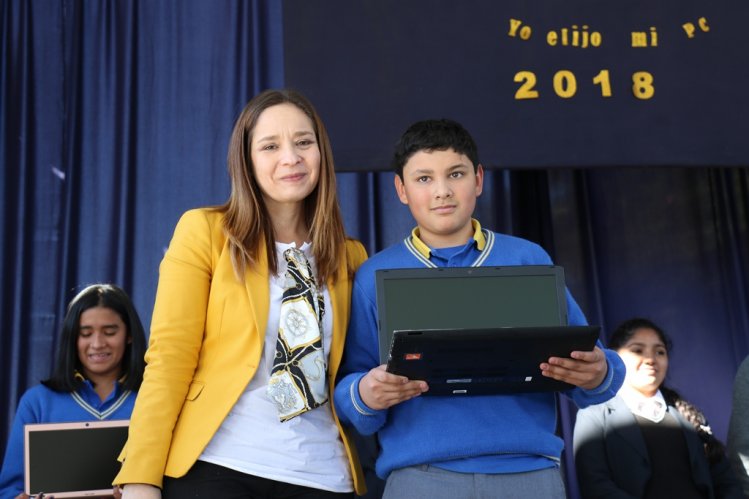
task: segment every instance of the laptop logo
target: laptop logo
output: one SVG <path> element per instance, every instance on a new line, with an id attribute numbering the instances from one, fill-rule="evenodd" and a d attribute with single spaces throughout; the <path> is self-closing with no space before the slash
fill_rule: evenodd
<path id="1" fill-rule="evenodd" d="M 405 354 L 404 355 L 404 360 L 409 361 L 420 360 L 423 354 L 419 353 L 407 353 Z"/>

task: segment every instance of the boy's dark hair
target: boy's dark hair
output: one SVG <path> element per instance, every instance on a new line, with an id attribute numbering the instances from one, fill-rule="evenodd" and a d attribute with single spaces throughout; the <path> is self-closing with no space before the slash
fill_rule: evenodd
<path id="1" fill-rule="evenodd" d="M 131 341 L 127 344 L 122 361 L 123 389 L 137 391 L 142 382 L 145 365 L 144 355 L 146 348 L 145 332 L 139 317 L 129 296 L 119 287 L 109 284 L 95 284 L 87 287 L 77 294 L 70 302 L 64 319 L 57 355 L 57 361 L 51 377 L 41 383 L 53 390 L 63 392 L 75 392 L 83 381 L 74 374 L 83 369 L 78 355 L 77 344 L 80 328 L 80 317 L 86 310 L 97 307 L 106 307 L 117 313 L 127 328 L 127 333 Z"/>
<path id="2" fill-rule="evenodd" d="M 458 122 L 447 119 L 431 119 L 417 122 L 411 125 L 402 135 L 396 145 L 391 167 L 402 180 L 403 167 L 412 156 L 421 151 L 443 151 L 451 149 L 458 153 L 466 156 L 473 163 L 474 171 L 478 168 L 479 162 L 476 144 L 467 130 Z"/>
<path id="3" fill-rule="evenodd" d="M 685 419 L 694 426 L 704 446 L 704 450 L 710 464 L 715 464 L 725 456 L 725 445 L 714 436 L 705 416 L 699 408 L 685 399 L 676 391 L 661 383 L 660 389 L 668 405 L 674 406 Z M 643 318 L 634 318 L 625 321 L 615 329 L 608 343 L 610 349 L 617 350 L 623 347 L 634 335 L 638 329 L 649 329 L 654 330 L 670 355 L 672 347 L 672 341 L 663 329 L 650 320 Z"/>

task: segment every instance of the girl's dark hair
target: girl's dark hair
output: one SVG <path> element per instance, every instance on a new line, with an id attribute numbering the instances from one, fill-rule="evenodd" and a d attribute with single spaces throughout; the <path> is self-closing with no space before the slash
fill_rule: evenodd
<path id="1" fill-rule="evenodd" d="M 682 398 L 678 392 L 662 384 L 659 388 L 669 406 L 674 406 L 689 423 L 693 425 L 704 445 L 704 450 L 710 464 L 714 464 L 725 456 L 725 445 L 714 436 L 705 416 L 696 406 Z M 639 329 L 650 329 L 654 331 L 665 346 L 669 355 L 672 348 L 672 342 L 668 335 L 655 323 L 645 318 L 634 318 L 623 322 L 614 330 L 608 343 L 609 349 L 620 350 L 634 335 Z"/>
<path id="2" fill-rule="evenodd" d="M 640 329 L 652 329 L 663 343 L 669 355 L 672 348 L 672 342 L 668 335 L 657 325 L 648 319 L 642 318 L 632 318 L 621 323 L 613 332 L 608 342 L 609 349 L 618 350 L 624 346 L 634 335 Z"/>
<path id="3" fill-rule="evenodd" d="M 131 341 L 127 344 L 122 362 L 123 389 L 137 391 L 142 382 L 145 365 L 144 355 L 146 348 L 145 333 L 139 317 L 128 295 L 120 288 L 111 284 L 95 284 L 87 287 L 77 294 L 69 303 L 63 323 L 62 332 L 58 348 L 57 357 L 52 376 L 41 383 L 54 391 L 71 392 L 77 390 L 82 382 L 80 378 L 75 376 L 76 371 L 82 371 L 82 365 L 78 355 L 77 342 L 80 330 L 80 318 L 82 313 L 90 308 L 101 307 L 110 309 L 117 313 L 127 328 L 127 334 Z"/>

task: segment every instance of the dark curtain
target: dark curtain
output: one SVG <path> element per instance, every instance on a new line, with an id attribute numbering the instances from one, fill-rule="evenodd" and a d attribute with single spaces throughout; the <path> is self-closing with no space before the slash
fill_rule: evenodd
<path id="1" fill-rule="evenodd" d="M 0 322 L 5 326 L 0 338 L 0 444 L 3 448 L 17 402 L 24 390 L 49 375 L 66 302 L 86 283 L 115 281 L 131 294 L 146 326 L 150 321 L 159 263 L 179 214 L 190 207 L 222 203 L 230 193 L 224 160 L 231 126 L 244 103 L 259 89 L 284 85 L 280 2 L 175 0 L 145 1 L 4 0 L 0 7 L 0 139 L 2 210 L 0 221 Z M 603 341 L 617 323 L 633 315 L 648 316 L 663 326 L 675 342 L 668 383 L 704 410 L 719 438 L 724 439 L 730 410 L 730 389 L 739 362 L 749 351 L 749 174 L 748 169 L 602 167 L 598 169 L 526 171 L 490 169 L 476 215 L 486 227 L 534 240 L 544 246 L 565 269 L 569 286 L 591 322 L 603 325 Z M 339 189 L 347 230 L 374 252 L 401 240 L 414 225 L 407 209 L 396 198 L 390 173 L 338 173 Z M 575 410 L 562 398 L 559 430 L 569 439 Z M 568 483 L 570 497 L 578 496 L 573 478 Z M 331 75 L 331 81 L 341 82 L 342 75 Z"/>

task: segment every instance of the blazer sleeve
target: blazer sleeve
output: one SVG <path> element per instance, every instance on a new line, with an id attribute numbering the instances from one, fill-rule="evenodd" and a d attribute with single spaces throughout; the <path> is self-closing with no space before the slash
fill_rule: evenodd
<path id="1" fill-rule="evenodd" d="M 735 474 L 728 457 L 724 457 L 710 465 L 710 472 L 714 493 L 715 499 L 741 499 L 745 497 L 741 484 Z"/>
<path id="2" fill-rule="evenodd" d="M 575 424 L 573 438 L 573 447 L 578 483 L 582 497 L 586 499 L 600 498 L 615 499 L 637 499 L 622 489 L 614 481 L 607 456 L 606 445 L 607 445 L 604 419 L 605 405 L 601 404 L 578 411 Z"/>
<path id="3" fill-rule="evenodd" d="M 192 210 L 184 214 L 176 226 L 171 243 L 160 265 L 159 280 L 146 359 L 147 365 L 131 419 L 128 442 L 120 457 L 124 464 L 114 483 L 147 483 L 161 487 L 173 430 L 187 395 L 197 364 L 202 343 L 212 271 L 212 227 L 203 210 Z"/>

